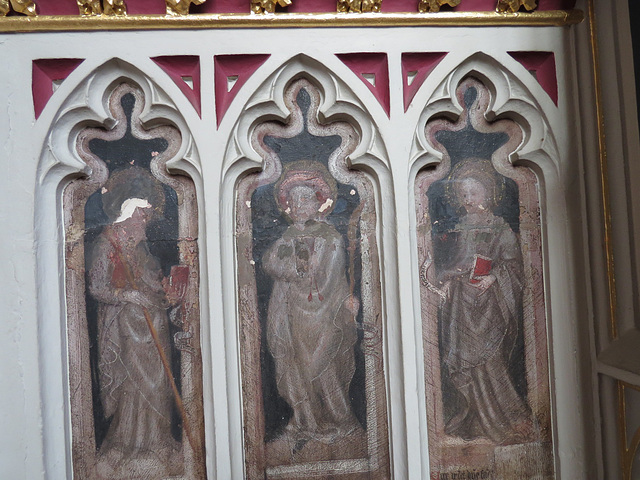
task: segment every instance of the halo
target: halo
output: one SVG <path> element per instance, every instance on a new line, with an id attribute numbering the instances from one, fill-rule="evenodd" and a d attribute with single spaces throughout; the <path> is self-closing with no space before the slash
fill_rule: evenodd
<path id="1" fill-rule="evenodd" d="M 122 203 L 129 198 L 135 198 L 146 199 L 152 206 L 155 217 L 164 215 L 165 195 L 161 183 L 146 170 L 139 167 L 129 167 L 115 172 L 109 178 L 103 187 L 102 202 L 104 212 L 112 223 L 120 216 Z"/>
<path id="2" fill-rule="evenodd" d="M 446 190 L 447 197 L 451 199 L 457 204 L 459 204 L 457 197 L 456 187 L 462 180 L 470 178 L 476 180 L 484 187 L 487 194 L 487 198 L 491 205 L 491 209 L 495 208 L 503 200 L 505 186 L 503 177 L 498 174 L 490 160 L 472 157 L 460 161 L 453 167 L 450 173 L 447 177 Z"/>
<path id="3" fill-rule="evenodd" d="M 289 195 L 292 189 L 297 186 L 306 186 L 312 188 L 315 192 L 319 202 L 323 205 L 328 199 L 332 200 L 331 204 L 319 214 L 326 217 L 334 208 L 337 197 L 337 184 L 334 178 L 330 174 L 326 167 L 316 161 L 308 160 L 298 160 L 285 166 L 281 177 L 275 185 L 274 190 L 275 199 L 279 210 L 286 214 L 289 207 Z"/>

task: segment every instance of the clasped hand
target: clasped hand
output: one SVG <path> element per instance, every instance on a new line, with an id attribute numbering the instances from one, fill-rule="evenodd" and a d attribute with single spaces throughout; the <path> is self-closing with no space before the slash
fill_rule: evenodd
<path id="1" fill-rule="evenodd" d="M 496 280 L 495 276 L 491 274 L 483 276 L 477 277 L 479 283 L 473 283 L 472 285 L 480 290 L 480 295 L 483 295 Z"/>

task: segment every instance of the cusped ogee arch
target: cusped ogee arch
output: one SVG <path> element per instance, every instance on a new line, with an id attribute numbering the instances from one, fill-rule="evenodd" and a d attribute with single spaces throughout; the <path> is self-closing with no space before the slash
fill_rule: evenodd
<path id="1" fill-rule="evenodd" d="M 320 86 L 324 94 L 319 111 L 321 124 L 340 120 L 349 119 L 357 130 L 360 137 L 357 148 L 349 157 L 351 166 L 365 165 L 369 168 L 388 168 L 388 156 L 383 141 L 375 124 L 363 101 L 354 94 L 352 89 L 330 70 L 319 62 L 305 55 L 301 54 L 286 61 L 268 77 L 247 102 L 232 131 L 231 138 L 226 148 L 223 167 L 223 184 L 229 175 L 238 176 L 237 169 L 249 170 L 262 167 L 262 159 L 250 143 L 250 133 L 259 119 L 277 119 L 284 122 L 289 115 L 284 98 L 284 92 L 286 85 L 296 78 L 307 77 Z"/>
<path id="2" fill-rule="evenodd" d="M 553 133 L 550 117 L 554 113 L 543 108 L 538 98 L 544 92 L 540 86 L 535 94 L 527 86 L 524 81 L 509 70 L 495 59 L 484 53 L 479 52 L 472 55 L 460 63 L 451 71 L 447 73 L 434 90 L 418 92 L 421 97 L 428 95 L 418 121 L 410 159 L 412 172 L 425 166 L 436 164 L 441 158 L 441 154 L 434 149 L 427 140 L 423 126 L 435 115 L 456 118 L 462 113 L 463 108 L 456 99 L 455 92 L 461 81 L 468 76 L 474 76 L 486 84 L 492 94 L 489 108 L 485 116 L 488 122 L 507 117 L 517 122 L 523 130 L 523 141 L 516 151 L 511 153 L 509 159 L 513 165 L 520 159 L 534 169 L 553 169 L 558 176 L 561 164 L 557 142 Z M 549 176 L 553 171 L 546 171 L 545 176 Z M 512 60 L 514 67 L 520 64 Z M 529 84 L 532 78 L 525 78 Z"/>

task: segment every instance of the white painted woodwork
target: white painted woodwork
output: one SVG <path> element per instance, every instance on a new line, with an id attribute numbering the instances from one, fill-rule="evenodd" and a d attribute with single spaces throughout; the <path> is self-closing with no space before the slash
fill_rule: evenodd
<path id="1" fill-rule="evenodd" d="M 71 479 L 61 192 L 68 180 L 87 171 L 73 147 L 77 124 L 110 126 L 104 93 L 113 82 L 128 78 L 142 87 L 148 104 L 142 117 L 144 122 L 170 121 L 184 134 L 179 156 L 168 166 L 191 175 L 196 185 L 200 221 L 201 301 L 208 478 L 230 480 L 243 478 L 242 411 L 234 243 L 234 185 L 239 176 L 262 163 L 248 140 L 255 119 L 268 113 L 283 120 L 288 115 L 281 96 L 288 81 L 303 72 L 323 87 L 325 102 L 320 108 L 325 118 L 346 113 L 362 127 L 360 146 L 350 157 L 352 165 L 369 173 L 376 188 L 381 265 L 392 471 L 395 480 L 426 480 L 429 470 L 413 184 L 418 169 L 440 159 L 424 138 L 424 124 L 433 113 L 462 111 L 452 98 L 457 83 L 469 72 L 480 76 L 494 93 L 490 117 L 505 115 L 523 124 L 525 139 L 510 161 L 533 169 L 539 179 L 557 478 L 563 479 L 619 478 L 614 451 L 601 445 L 615 440 L 615 411 L 606 378 L 600 385 L 596 371 L 618 378 L 612 368 L 625 369 L 609 357 L 596 358 L 607 345 L 608 306 L 598 171 L 597 138 L 588 24 L 571 27 L 393 28 L 344 28 L 0 34 L 1 178 L 0 372 L 0 477 L 10 479 Z M 634 87 L 630 80 L 629 30 L 622 27 L 625 1 L 615 0 L 613 9 L 599 1 L 598 12 L 608 144 L 620 331 L 638 328 L 635 316 L 640 265 L 630 260 L 640 253 L 640 164 L 632 157 L 639 151 Z M 270 58 L 248 79 L 216 129 L 213 77 L 213 55 L 272 53 Z M 353 52 L 386 52 L 389 60 L 391 107 L 390 119 L 368 88 L 335 54 Z M 62 57 L 87 59 L 59 86 L 36 122 L 31 95 L 31 60 Z M 201 63 L 202 118 L 171 79 L 149 58 L 164 55 L 198 55 Z M 403 107 L 401 53 L 450 51 L 427 78 L 405 114 Z M 533 76 L 506 51 L 538 51 L 555 53 L 559 100 L 557 107 Z"/>

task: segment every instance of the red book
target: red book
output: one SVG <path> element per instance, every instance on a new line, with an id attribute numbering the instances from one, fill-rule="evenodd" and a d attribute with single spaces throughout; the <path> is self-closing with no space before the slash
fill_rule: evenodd
<path id="1" fill-rule="evenodd" d="M 476 254 L 474 257 L 474 266 L 471 273 L 470 278 L 470 283 L 474 284 L 478 284 L 482 277 L 488 275 L 491 271 L 492 259 L 481 255 Z"/>
<path id="2" fill-rule="evenodd" d="M 171 269 L 170 278 L 170 287 L 178 298 L 182 299 L 185 295 L 189 280 L 189 267 L 185 265 L 174 265 Z"/>

